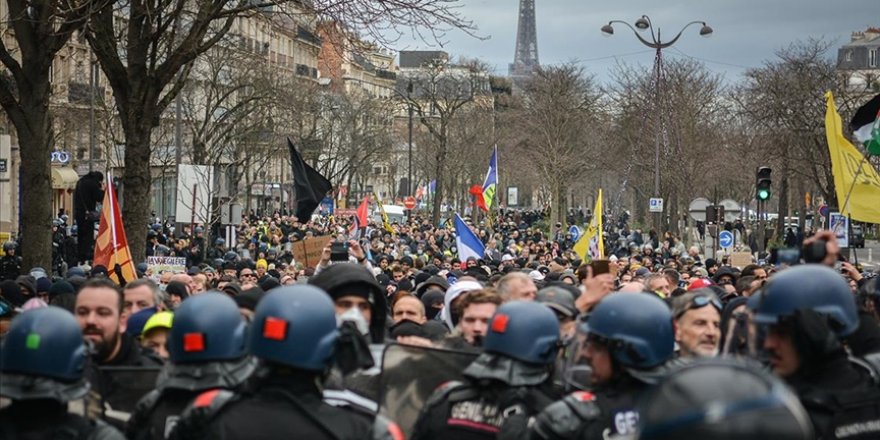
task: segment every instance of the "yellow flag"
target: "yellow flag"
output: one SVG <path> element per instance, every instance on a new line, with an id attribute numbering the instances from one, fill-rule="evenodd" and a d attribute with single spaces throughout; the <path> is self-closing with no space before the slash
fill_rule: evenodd
<path id="1" fill-rule="evenodd" d="M 843 136 L 841 118 L 836 109 L 832 93 L 826 92 L 826 134 L 832 165 L 832 171 L 840 212 L 853 220 L 871 223 L 880 223 L 880 176 L 870 162 Z"/>
<path id="2" fill-rule="evenodd" d="M 390 234 L 395 235 L 396 233 L 392 227 L 390 223 L 386 213 L 382 202 L 374 192 L 374 198 L 376 199 L 377 205 L 380 211 L 384 229 Z"/>
<path id="3" fill-rule="evenodd" d="M 585 262 L 601 259 L 604 259 L 604 242 L 602 235 L 602 215 L 603 211 L 602 202 L 602 191 L 600 188 L 593 212 L 593 216 L 587 229 L 575 244 L 573 249 L 581 258 Z"/>

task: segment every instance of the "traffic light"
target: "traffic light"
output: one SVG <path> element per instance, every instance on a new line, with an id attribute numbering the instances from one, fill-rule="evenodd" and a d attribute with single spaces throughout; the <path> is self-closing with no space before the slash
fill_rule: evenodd
<path id="1" fill-rule="evenodd" d="M 755 196 L 758 201 L 765 201 L 769 199 L 771 195 L 771 184 L 772 182 L 771 177 L 772 169 L 768 167 L 758 167 L 756 174 L 756 194 Z"/>

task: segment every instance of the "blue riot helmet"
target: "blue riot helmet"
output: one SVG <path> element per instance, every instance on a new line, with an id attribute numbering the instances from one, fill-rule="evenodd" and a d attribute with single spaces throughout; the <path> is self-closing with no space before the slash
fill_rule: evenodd
<path id="1" fill-rule="evenodd" d="M 338 334 L 334 304 L 327 293 L 317 287 L 306 285 L 293 285 L 274 289 L 263 298 L 256 307 L 249 338 L 249 350 L 252 355 L 262 359 L 298 369 L 320 372 L 326 369 L 331 362 Z"/>
<path id="2" fill-rule="evenodd" d="M 796 266 L 782 271 L 771 278 L 760 291 L 759 297 L 749 301 L 748 306 L 753 311 L 755 323 L 773 325 L 794 316 L 796 311 L 809 309 L 825 317 L 831 330 L 839 337 L 847 336 L 856 331 L 859 325 L 858 313 L 854 296 L 842 276 L 832 269 L 826 266 L 812 264 Z"/>
<path id="3" fill-rule="evenodd" d="M 560 346 L 559 324 L 555 314 L 547 307 L 539 303 L 522 301 L 514 301 L 500 306 L 490 321 L 483 343 L 484 352 L 463 371 L 464 376 L 477 380 L 496 380 L 511 386 L 533 386 L 541 384 L 552 378 L 553 365 Z"/>
<path id="4" fill-rule="evenodd" d="M 176 309 L 173 323 L 168 340 L 169 360 L 179 364 L 240 359 L 246 355 L 246 324 L 235 302 L 227 295 L 215 291 L 190 297 Z"/>
<path id="5" fill-rule="evenodd" d="M 151 225 L 151 229 L 157 233 L 162 231 L 162 225 L 159 223 L 154 223 Z"/>
<path id="6" fill-rule="evenodd" d="M 224 260 L 231 262 L 237 262 L 239 257 L 238 254 L 233 251 L 228 251 L 224 256 Z"/>
<path id="7" fill-rule="evenodd" d="M 487 353 L 500 354 L 521 361 L 536 364 L 549 364 L 555 360 L 560 342 L 559 322 L 554 313 L 548 308 L 542 304 L 530 301 L 513 301 L 500 306 L 491 320 L 483 343 L 484 349 Z"/>
<path id="8" fill-rule="evenodd" d="M 26 311 L 14 318 L 0 350 L 0 371 L 2 371 L 2 385 L 0 395 L 16 400 L 43 399 L 52 399 L 65 402 L 83 397 L 88 392 L 89 386 L 83 376 L 88 350 L 80 328 L 74 316 L 60 307 L 45 307 Z"/>
<path id="9" fill-rule="evenodd" d="M 762 370 L 761 365 L 750 365 L 730 359 L 703 358 L 670 372 L 642 401 L 639 410 L 640 440 L 666 440 L 690 438 L 699 439 L 727 440 L 770 439 L 779 440 L 800 440 L 813 439 L 812 424 L 808 415 L 795 394 L 778 378 Z"/>
<path id="10" fill-rule="evenodd" d="M 597 340 L 607 347 L 615 361 L 626 367 L 644 370 L 659 366 L 671 358 L 674 352 L 674 335 L 671 312 L 666 304 L 654 294 L 624 294 L 618 293 L 607 296 L 597 304 L 579 330 L 587 334 L 587 339 Z"/>
<path id="11" fill-rule="evenodd" d="M 227 241 L 223 238 L 217 238 L 214 243 L 216 247 L 217 246 L 225 246 L 226 242 Z"/>
<path id="12" fill-rule="evenodd" d="M 158 381 L 159 388 L 173 388 L 195 390 L 215 387 L 230 388 L 242 383 L 254 370 L 255 362 L 247 354 L 246 346 L 247 334 L 247 326 L 235 302 L 227 295 L 214 291 L 190 297 L 176 309 L 167 341 L 169 361 Z"/>

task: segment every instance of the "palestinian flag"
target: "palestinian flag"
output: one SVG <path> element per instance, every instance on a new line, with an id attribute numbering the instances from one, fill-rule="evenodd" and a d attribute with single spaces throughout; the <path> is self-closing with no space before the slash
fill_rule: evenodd
<path id="1" fill-rule="evenodd" d="M 853 129 L 855 138 L 860 142 L 863 143 L 869 154 L 876 155 L 880 155 L 880 93 L 857 110 L 851 121 L 851 128 Z"/>

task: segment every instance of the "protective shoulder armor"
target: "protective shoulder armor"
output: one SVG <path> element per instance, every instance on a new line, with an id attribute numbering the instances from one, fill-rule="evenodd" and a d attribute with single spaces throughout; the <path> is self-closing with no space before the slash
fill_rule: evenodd
<path id="1" fill-rule="evenodd" d="M 457 381 L 448 381 L 437 387 L 428 399 L 425 406 L 428 407 L 434 406 L 443 401 L 448 399 L 453 393 L 460 394 L 461 391 L 467 388 L 464 383 Z"/>
<path id="2" fill-rule="evenodd" d="M 597 419 L 602 414 L 595 397 L 592 393 L 585 392 L 575 392 L 548 406 L 539 414 L 532 428 L 538 436 L 545 439 L 560 438 L 574 438 L 584 423 Z"/>
<path id="3" fill-rule="evenodd" d="M 401 428 L 395 423 L 389 419 L 381 415 L 376 415 L 373 425 L 373 431 L 372 440 L 404 440 L 405 436 Z"/>
<path id="4" fill-rule="evenodd" d="M 202 393 L 184 410 L 179 420 L 169 438 L 178 440 L 194 438 L 203 438 L 206 430 L 210 423 L 219 412 L 228 404 L 237 400 L 238 395 L 231 391 L 223 389 L 214 389 Z"/>
<path id="5" fill-rule="evenodd" d="M 144 425 L 148 422 L 151 415 L 161 396 L 161 392 L 157 390 L 152 390 L 140 399 L 136 405 L 135 410 L 131 417 L 125 425 L 126 437 L 133 439 L 138 438 L 140 433 L 144 432 L 148 429 Z"/>
<path id="6" fill-rule="evenodd" d="M 91 434 L 88 438 L 88 440 L 126 440 L 126 437 L 114 427 L 99 419 L 96 419 L 94 428 Z"/>
<path id="7" fill-rule="evenodd" d="M 349 390 L 324 389 L 323 394 L 323 402 L 336 407 L 347 408 L 371 417 L 375 415 L 378 411 L 378 404 L 374 401 Z"/>
<path id="8" fill-rule="evenodd" d="M 867 355 L 863 356 L 861 360 L 869 370 L 874 384 L 880 387 L 880 353 L 872 353 Z"/>

